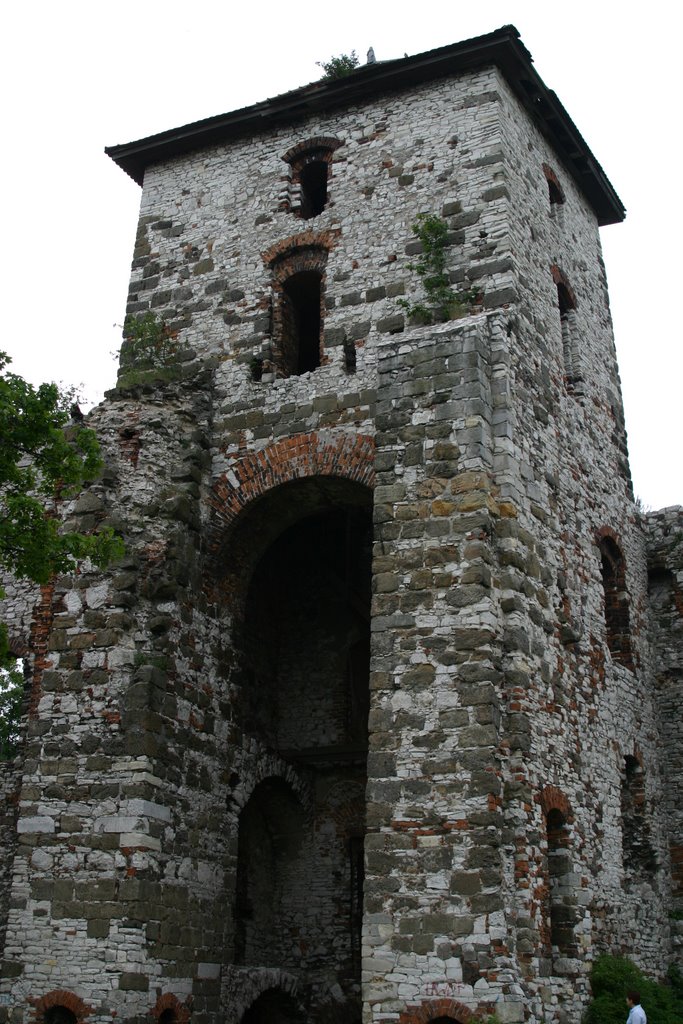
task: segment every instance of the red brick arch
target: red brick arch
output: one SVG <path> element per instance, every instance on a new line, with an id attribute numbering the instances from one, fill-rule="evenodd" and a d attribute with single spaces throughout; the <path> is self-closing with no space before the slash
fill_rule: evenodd
<path id="1" fill-rule="evenodd" d="M 399 1024 L 427 1024 L 440 1018 L 445 1017 L 452 1019 L 457 1024 L 470 1024 L 478 1019 L 475 1012 L 458 1001 L 448 998 L 435 999 L 437 1000 L 424 1001 L 420 1004 L 407 1007 L 399 1017 Z"/>
<path id="2" fill-rule="evenodd" d="M 88 1016 L 94 1012 L 93 1008 L 89 1006 L 79 997 L 67 990 L 53 990 L 40 997 L 29 997 L 28 1001 L 33 1007 L 32 1024 L 44 1024 L 45 1015 L 47 1011 L 54 1007 L 62 1007 L 74 1014 L 77 1024 L 84 1024 Z"/>
<path id="3" fill-rule="evenodd" d="M 298 516 L 303 504 L 292 503 L 283 485 L 299 485 L 298 496 L 312 510 L 338 500 L 343 503 L 351 492 L 357 501 L 360 492 L 366 492 L 368 504 L 374 483 L 374 439 L 367 435 L 331 430 L 296 435 L 276 441 L 259 450 L 242 455 L 214 484 L 210 498 L 211 520 L 206 539 L 206 572 L 204 586 L 207 597 L 213 602 L 229 604 L 237 612 L 245 595 L 244 586 L 258 557 L 258 549 L 264 550 L 287 523 L 288 512 L 293 512 L 292 524 Z"/>
<path id="4" fill-rule="evenodd" d="M 326 160 L 331 160 L 333 152 L 338 148 L 344 144 L 343 140 L 330 136 L 317 136 L 304 140 L 294 145 L 283 154 L 282 160 L 292 165 L 300 156 L 312 151 L 324 151 Z"/>
<path id="5" fill-rule="evenodd" d="M 370 488 L 374 487 L 374 439 L 365 435 L 313 433 L 300 434 L 277 441 L 240 459 L 214 483 L 211 501 L 216 525 L 224 528 L 232 523 L 251 503 L 279 485 L 317 476 L 340 477 L 360 483 Z"/>

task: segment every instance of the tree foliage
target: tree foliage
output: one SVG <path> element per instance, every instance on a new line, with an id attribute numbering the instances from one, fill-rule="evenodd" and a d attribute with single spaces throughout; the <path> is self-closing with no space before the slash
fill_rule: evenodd
<path id="1" fill-rule="evenodd" d="M 339 79 L 347 76 L 353 72 L 359 65 L 359 59 L 354 49 L 350 54 L 343 54 L 331 57 L 328 61 L 321 61 L 315 63 L 324 70 L 321 80 L 328 80 Z"/>
<path id="2" fill-rule="evenodd" d="M 680 982 L 680 973 L 670 973 L 670 985 L 660 984 L 648 978 L 628 959 L 603 955 L 596 960 L 591 973 L 591 985 L 594 997 L 585 1015 L 585 1024 L 623 1024 L 627 1012 L 625 1000 L 628 989 L 638 991 L 649 1021 L 659 1024 L 679 1024 L 683 1019 L 683 989 Z"/>
<path id="3" fill-rule="evenodd" d="M 18 666 L 8 670 L 0 668 L 0 761 L 7 760 L 15 755 L 19 737 L 19 725 L 22 709 L 24 686 L 24 680 L 22 672 Z"/>
<path id="4" fill-rule="evenodd" d="M 0 572 L 45 585 L 55 573 L 73 570 L 80 560 L 89 558 L 100 567 L 122 553 L 122 543 L 108 527 L 92 535 L 63 531 L 54 512 L 56 498 L 73 496 L 85 481 L 94 479 L 101 466 L 99 447 L 93 431 L 78 424 L 69 425 L 73 394 L 61 392 L 56 384 L 45 384 L 35 388 L 19 376 L 8 371 L 9 357 L 0 351 L 0 542 Z M 0 623 L 0 666 L 11 664 L 7 644 L 6 630 Z"/>

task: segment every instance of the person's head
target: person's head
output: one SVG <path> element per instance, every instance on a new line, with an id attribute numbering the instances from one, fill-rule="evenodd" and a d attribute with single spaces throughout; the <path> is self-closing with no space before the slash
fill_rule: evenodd
<path id="1" fill-rule="evenodd" d="M 640 995 L 638 991 L 634 990 L 627 991 L 627 1002 L 630 1008 L 640 1004 Z"/>

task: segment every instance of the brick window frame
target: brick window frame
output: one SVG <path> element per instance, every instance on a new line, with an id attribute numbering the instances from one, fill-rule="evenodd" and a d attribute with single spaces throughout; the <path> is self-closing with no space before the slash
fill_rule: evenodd
<path id="1" fill-rule="evenodd" d="M 564 368 L 564 384 L 569 393 L 582 394 L 584 380 L 577 315 L 577 301 L 575 293 L 565 273 L 554 263 L 550 268 L 552 279 L 556 286 L 557 300 L 561 329 L 562 349 Z"/>
<path id="2" fill-rule="evenodd" d="M 283 205 L 286 212 L 290 212 L 302 219 L 310 219 L 316 216 L 331 204 L 329 197 L 329 183 L 332 177 L 332 164 L 335 151 L 344 144 L 342 140 L 329 136 L 316 136 L 295 144 L 281 157 L 290 166 L 289 193 Z M 312 202 L 312 197 L 307 194 L 306 182 L 307 174 L 313 167 L 320 169 L 324 178 L 325 196 L 321 206 Z"/>
<path id="3" fill-rule="evenodd" d="M 617 535 L 607 526 L 598 531 L 596 540 L 600 556 L 602 582 L 604 595 L 605 641 L 614 661 L 632 670 L 634 669 L 634 664 L 630 633 L 630 613 L 626 582 L 626 568 L 624 556 Z"/>

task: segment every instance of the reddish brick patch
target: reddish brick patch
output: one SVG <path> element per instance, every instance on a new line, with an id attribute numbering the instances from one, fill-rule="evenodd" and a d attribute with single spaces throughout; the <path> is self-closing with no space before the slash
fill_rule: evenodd
<path id="1" fill-rule="evenodd" d="M 550 269 L 553 280 L 556 285 L 562 286 L 565 290 L 570 301 L 571 308 L 576 309 L 577 307 L 577 302 L 575 293 L 570 284 L 566 276 L 556 264 L 552 264 Z"/>
<path id="2" fill-rule="evenodd" d="M 157 1000 L 154 1007 L 150 1011 L 150 1015 L 155 1022 L 161 1022 L 161 1024 L 188 1024 L 190 1017 L 190 1005 L 188 1005 L 191 997 L 183 1004 L 173 993 L 163 993 Z"/>
<path id="3" fill-rule="evenodd" d="M 565 820 L 569 823 L 573 820 L 570 804 L 566 795 L 557 787 L 553 785 L 547 785 L 542 790 L 540 796 L 540 801 L 543 812 L 546 817 L 553 810 L 559 811 L 563 816 Z"/>
<path id="4" fill-rule="evenodd" d="M 303 249 L 324 250 L 326 254 L 332 249 L 340 233 L 340 229 L 332 229 L 321 232 L 309 230 L 295 234 L 278 242 L 262 253 L 262 259 L 267 266 L 271 266 L 278 260 Z"/>
<path id="5" fill-rule="evenodd" d="M 409 1006 L 399 1017 L 399 1024 L 428 1024 L 432 1021 L 445 1017 L 451 1020 L 456 1024 L 468 1024 L 477 1020 L 477 1015 L 463 1004 L 455 1000 L 446 998 L 429 1001 L 424 1001 L 418 1005 Z"/>

